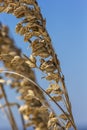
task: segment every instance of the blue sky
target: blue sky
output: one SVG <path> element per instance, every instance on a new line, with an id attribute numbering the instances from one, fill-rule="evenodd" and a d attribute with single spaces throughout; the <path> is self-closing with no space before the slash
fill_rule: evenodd
<path id="1" fill-rule="evenodd" d="M 70 98 L 72 105 L 73 114 L 75 119 L 76 124 L 79 126 L 86 126 L 87 128 L 87 100 L 86 102 L 87 96 L 87 83 L 86 85 L 87 77 L 87 35 L 87 0 L 72 0 L 74 1 L 68 0 L 53 0 L 49 1 L 45 0 L 44 1 L 38 0 L 40 6 L 44 17 L 46 18 L 47 24 L 47 29 L 52 39 L 52 42 L 55 50 L 60 60 L 62 70 L 64 75 L 65 75 L 65 79 Z M 1 21 L 9 26 L 10 26 L 11 34 L 12 37 L 15 37 L 15 41 L 17 42 L 18 47 L 21 47 L 23 51 L 23 53 L 28 53 L 27 46 L 27 44 L 23 43 L 23 38 L 18 35 L 15 35 L 15 26 L 18 21 L 12 16 L 4 14 L 0 14 L 0 21 Z"/>

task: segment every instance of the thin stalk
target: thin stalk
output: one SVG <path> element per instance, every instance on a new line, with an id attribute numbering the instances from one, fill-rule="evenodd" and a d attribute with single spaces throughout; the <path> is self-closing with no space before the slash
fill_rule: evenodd
<path id="1" fill-rule="evenodd" d="M 74 119 L 73 117 L 71 108 L 69 104 L 68 105 L 67 109 L 71 112 L 69 113 L 72 118 L 73 123 L 74 125 L 74 129 L 77 130 L 77 128 L 75 124 Z M 66 92 L 65 96 L 69 103 L 70 103 L 68 96 L 67 89 L 65 85 L 65 83 L 63 78 L 61 78 L 62 82 L 64 88 L 66 88 Z M 66 104 L 66 106 L 67 106 L 67 105 Z"/>
<path id="2" fill-rule="evenodd" d="M 9 106 L 17 106 L 18 108 L 19 104 L 15 103 L 9 103 Z M 1 109 L 5 107 L 7 107 L 7 104 L 3 104 L 5 105 L 0 106 L 0 110 Z"/>
<path id="3" fill-rule="evenodd" d="M 21 113 L 20 112 L 21 123 L 22 121 L 23 130 L 26 130 L 25 125 L 24 119 Z M 10 107 L 15 106 L 17 106 L 19 108 L 20 107 L 19 104 L 15 103 L 9 103 L 9 105 Z M 3 104 L 5 105 L 0 106 L 0 109 L 4 109 L 2 108 L 7 107 L 7 104 Z M 8 116 L 6 112 L 7 118 Z"/>
<path id="4" fill-rule="evenodd" d="M 11 120 L 12 129 L 14 130 L 18 130 L 15 120 L 12 113 L 11 109 L 9 105 L 9 102 L 8 102 L 6 94 L 3 87 L 1 83 L 0 82 L 1 89 L 4 96 L 5 101 L 8 109 L 9 115 L 9 116 Z"/>
<path id="5" fill-rule="evenodd" d="M 37 87 L 39 88 L 51 99 L 57 106 L 65 115 L 67 118 L 71 123 L 75 130 L 77 130 L 75 127 L 74 123 L 73 122 L 68 116 L 61 106 L 50 96 L 47 92 L 36 83 L 29 78 L 28 78 L 25 76 L 16 72 L 15 72 L 4 70 L 3 69 L 1 73 L 7 73 L 14 74 L 26 79 L 27 80 L 33 84 Z"/>

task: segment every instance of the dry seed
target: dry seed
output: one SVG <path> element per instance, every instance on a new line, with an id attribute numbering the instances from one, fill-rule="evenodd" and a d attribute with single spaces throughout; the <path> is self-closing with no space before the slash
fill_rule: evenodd
<path id="1" fill-rule="evenodd" d="M 58 102 L 62 100 L 62 96 L 53 96 L 52 98 L 56 101 Z"/>
<path id="2" fill-rule="evenodd" d="M 36 60 L 34 56 L 32 55 L 31 54 L 29 59 L 34 63 L 36 63 Z"/>
<path id="3" fill-rule="evenodd" d="M 35 2 L 35 0 L 19 0 L 19 2 L 29 4 L 34 4 Z"/>
<path id="4" fill-rule="evenodd" d="M 61 114 L 59 117 L 64 120 L 67 120 L 67 118 L 65 114 Z"/>
<path id="5" fill-rule="evenodd" d="M 66 125 L 66 129 L 68 130 L 72 125 L 70 121 L 68 121 Z"/>
<path id="6" fill-rule="evenodd" d="M 20 35 L 24 35 L 27 31 L 27 28 L 25 27 L 21 27 L 19 31 Z"/>
<path id="7" fill-rule="evenodd" d="M 26 63 L 30 66 L 28 67 L 35 68 L 36 66 L 36 64 L 28 60 L 29 61 L 24 62 Z"/>
<path id="8" fill-rule="evenodd" d="M 6 7 L 0 6 L 0 12 L 3 12 L 5 8 Z"/>
<path id="9" fill-rule="evenodd" d="M 19 33 L 20 29 L 22 28 L 22 24 L 20 23 L 19 22 L 16 26 L 16 33 Z"/>

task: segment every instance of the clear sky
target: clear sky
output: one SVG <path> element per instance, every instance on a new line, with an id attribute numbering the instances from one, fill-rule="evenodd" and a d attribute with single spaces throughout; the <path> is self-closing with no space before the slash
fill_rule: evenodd
<path id="1" fill-rule="evenodd" d="M 87 127 L 87 86 L 86 82 L 87 80 L 87 0 L 49 0 L 51 1 L 43 0 L 38 0 L 40 6 L 44 17 L 46 18 L 47 24 L 47 29 L 52 39 L 53 45 L 56 52 L 60 60 L 62 70 L 64 75 L 65 75 L 65 79 L 70 98 L 72 105 L 73 114 L 75 119 L 76 124 L 79 126 L 85 126 Z M 1 21 L 9 26 L 10 26 L 11 31 L 12 35 L 10 36 L 15 37 L 15 41 L 17 42 L 19 47 L 21 46 L 23 53 L 27 53 L 27 45 L 23 43 L 23 38 L 20 38 L 19 35 L 15 35 L 15 26 L 18 20 L 14 19 L 16 18 L 9 15 L 1 14 L 0 15 L 0 21 Z"/>

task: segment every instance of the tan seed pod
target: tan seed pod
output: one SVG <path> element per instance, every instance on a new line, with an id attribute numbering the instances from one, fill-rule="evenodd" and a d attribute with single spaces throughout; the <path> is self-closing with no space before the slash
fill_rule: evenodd
<path id="1" fill-rule="evenodd" d="M 50 55 L 45 47 L 41 48 L 43 49 L 38 49 L 37 51 L 33 52 L 34 57 L 35 56 L 39 56 L 43 58 L 47 58 L 49 55 L 50 57 Z"/>
<path id="2" fill-rule="evenodd" d="M 44 45 L 46 44 L 41 43 L 37 43 L 39 44 L 35 44 L 34 46 L 30 45 L 32 46 L 32 50 L 33 52 L 39 50 L 37 49 L 41 49 L 46 46 Z"/>
<path id="3" fill-rule="evenodd" d="M 4 60 L 2 61 L 6 62 L 4 61 L 9 62 L 12 60 L 13 56 L 8 54 L 1 54 L 0 56 L 0 60 Z"/>
<path id="4" fill-rule="evenodd" d="M 51 75 L 48 75 L 45 77 L 47 81 L 48 79 L 49 81 L 54 79 L 52 77 Z"/>
<path id="5" fill-rule="evenodd" d="M 33 23 L 38 19 L 33 15 L 27 15 L 25 19 L 23 21 L 24 23 L 29 22 L 29 23 L 27 23 L 26 27 L 28 27 L 29 26 L 30 28 L 30 23 Z"/>
<path id="6" fill-rule="evenodd" d="M 13 2 L 15 3 L 11 2 L 10 1 L 9 6 L 15 9 L 19 6 L 19 3 L 17 3 Z"/>
<path id="7" fill-rule="evenodd" d="M 38 38 L 33 41 L 32 42 L 31 47 L 33 48 L 38 45 L 39 41 L 39 38 Z"/>
<path id="8" fill-rule="evenodd" d="M 48 122 L 48 128 L 53 127 L 58 121 L 59 120 L 55 117 L 51 118 L 50 118 Z"/>
<path id="9" fill-rule="evenodd" d="M 55 114 L 52 112 L 50 112 L 49 118 L 51 118 L 55 117 Z"/>
<path id="10" fill-rule="evenodd" d="M 43 33 L 44 40 L 46 43 L 51 43 L 51 39 L 48 36 L 44 36 L 44 33 Z M 45 34 L 46 35 L 46 34 Z"/>
<path id="11" fill-rule="evenodd" d="M 60 95 L 64 94 L 63 90 L 60 88 L 56 89 L 54 89 L 53 93 L 56 94 Z"/>
<path id="12" fill-rule="evenodd" d="M 36 66 L 36 64 L 30 60 L 24 62 L 26 63 L 30 66 L 28 67 L 35 68 Z"/>
<path id="13" fill-rule="evenodd" d="M 34 90 L 28 90 L 28 95 L 35 96 L 34 92 L 32 91 Z"/>
<path id="14" fill-rule="evenodd" d="M 52 98 L 56 101 L 58 102 L 62 100 L 62 96 L 53 96 Z"/>
<path id="15" fill-rule="evenodd" d="M 19 0 L 19 2 L 28 4 L 31 5 L 29 4 L 34 4 L 35 2 L 35 0 Z"/>
<path id="16" fill-rule="evenodd" d="M 51 88 L 49 88 L 45 91 L 49 94 L 52 93 L 53 89 Z"/>
<path id="17" fill-rule="evenodd" d="M 72 125 L 70 121 L 69 120 L 66 125 L 66 130 L 70 130 L 68 129 L 72 127 Z"/>
<path id="18" fill-rule="evenodd" d="M 28 109 L 28 105 L 21 105 L 21 107 L 19 109 L 20 112 L 22 112 Z"/>
<path id="19" fill-rule="evenodd" d="M 30 55 L 29 59 L 34 63 L 36 63 L 36 58 L 32 55 Z"/>
<path id="20" fill-rule="evenodd" d="M 59 85 L 55 83 L 56 84 L 50 84 L 50 85 L 46 91 L 48 93 L 50 93 L 48 94 L 55 92 L 53 91 L 60 88 Z"/>
<path id="21" fill-rule="evenodd" d="M 53 92 L 55 94 L 61 95 L 65 93 L 61 90 L 63 89 L 57 88 L 59 89 L 54 89 Z"/>
<path id="22" fill-rule="evenodd" d="M 48 65 L 45 67 L 45 71 L 48 73 L 49 72 L 53 73 L 55 70 L 56 69 L 55 66 L 51 65 Z"/>
<path id="23" fill-rule="evenodd" d="M 5 8 L 6 7 L 0 6 L 0 12 L 3 12 Z"/>
<path id="24" fill-rule="evenodd" d="M 32 39 L 33 33 L 28 32 L 24 34 L 24 41 L 27 42 L 31 37 Z"/>
<path id="25" fill-rule="evenodd" d="M 22 28 L 22 24 L 20 23 L 19 22 L 16 26 L 16 33 L 19 33 L 20 29 Z"/>
<path id="26" fill-rule="evenodd" d="M 24 41 L 26 42 L 31 38 L 34 36 L 34 37 L 37 36 L 35 37 L 42 35 L 38 32 L 32 31 L 34 32 L 27 32 L 24 36 Z"/>
<path id="27" fill-rule="evenodd" d="M 24 114 L 24 116 L 23 114 L 24 119 L 28 121 L 29 120 L 29 116 L 28 116 Z"/>
<path id="28" fill-rule="evenodd" d="M 45 67 L 48 65 L 52 65 L 54 63 L 50 60 L 46 61 L 44 60 L 43 62 L 43 58 L 41 64 L 41 65 Z"/>
<path id="29" fill-rule="evenodd" d="M 21 27 L 21 29 L 19 31 L 20 35 L 24 35 L 27 31 L 27 28 L 25 27 Z"/>
<path id="30" fill-rule="evenodd" d="M 50 84 L 50 87 L 54 90 L 59 89 L 61 87 L 56 83 L 52 84 Z"/>
<path id="31" fill-rule="evenodd" d="M 57 83 L 59 81 L 59 77 L 58 73 L 49 73 L 45 78 L 48 80 L 55 80 Z"/>
<path id="32" fill-rule="evenodd" d="M 14 8 L 13 8 L 9 6 L 10 7 L 5 8 L 4 11 L 4 12 L 8 13 L 12 13 L 14 10 Z"/>
<path id="33" fill-rule="evenodd" d="M 54 79 L 57 83 L 59 81 L 59 77 L 58 73 L 52 73 L 53 80 Z"/>
<path id="34" fill-rule="evenodd" d="M 47 51 L 43 51 L 43 52 L 39 54 L 40 57 L 45 58 L 49 57 L 50 55 Z"/>
<path id="35" fill-rule="evenodd" d="M 59 117 L 64 120 L 67 120 L 67 118 L 65 114 L 61 114 Z"/>
<path id="36" fill-rule="evenodd" d="M 7 54 L 14 56 L 18 53 L 14 51 L 11 51 Z"/>
<path id="37" fill-rule="evenodd" d="M 34 54 L 32 55 L 38 56 L 39 54 L 44 52 L 45 50 L 46 52 L 46 48 L 44 46 L 42 49 L 38 49 L 32 53 Z"/>
<path id="38" fill-rule="evenodd" d="M 39 32 L 39 28 L 36 26 L 30 25 L 30 28 L 28 25 L 28 30 L 32 30 L 32 32 L 35 31 Z"/>
<path id="39" fill-rule="evenodd" d="M 41 107 L 42 105 L 41 101 L 39 99 L 35 98 L 36 97 L 31 95 L 27 95 L 23 98 L 26 99 L 28 101 L 31 107 Z"/>
<path id="40" fill-rule="evenodd" d="M 20 56 L 16 56 L 11 60 L 11 64 L 20 64 L 20 65 L 24 63 L 24 61 Z"/>
<path id="41" fill-rule="evenodd" d="M 25 6 L 20 6 L 14 10 L 14 15 L 18 18 L 19 18 L 23 17 L 25 13 L 26 13 L 28 8 Z"/>

